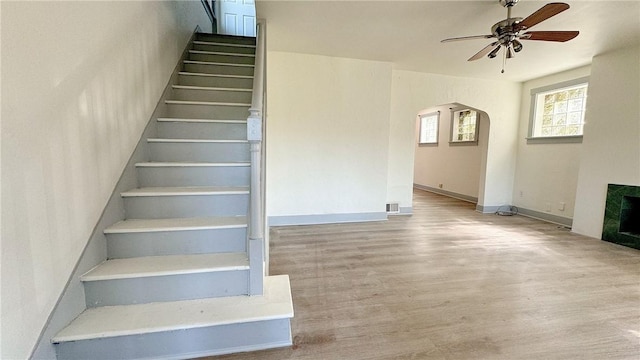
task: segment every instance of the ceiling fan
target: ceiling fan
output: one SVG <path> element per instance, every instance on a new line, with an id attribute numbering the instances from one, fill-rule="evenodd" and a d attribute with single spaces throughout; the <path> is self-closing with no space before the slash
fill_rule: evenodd
<path id="1" fill-rule="evenodd" d="M 574 38 L 579 34 L 579 31 L 526 31 L 541 22 L 558 14 L 570 8 L 567 3 L 548 3 L 538 10 L 524 19 L 519 17 L 511 17 L 511 8 L 517 4 L 519 0 L 499 0 L 500 4 L 507 9 L 507 18 L 498 22 L 492 26 L 490 35 L 482 35 L 450 38 L 442 40 L 443 43 L 447 42 L 476 39 L 488 39 L 493 38 L 497 39 L 467 60 L 473 61 L 481 58 L 486 55 L 490 58 L 495 58 L 498 54 L 500 49 L 504 47 L 503 68 L 502 72 L 504 72 L 504 63 L 506 59 L 513 58 L 515 53 L 519 52 L 523 49 L 523 45 L 519 40 L 533 40 L 542 41 L 565 42 Z"/>

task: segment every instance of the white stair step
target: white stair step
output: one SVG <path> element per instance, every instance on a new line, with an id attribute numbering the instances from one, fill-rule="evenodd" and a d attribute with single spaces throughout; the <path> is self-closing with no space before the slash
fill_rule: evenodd
<path id="1" fill-rule="evenodd" d="M 219 74 L 201 73 L 197 73 L 181 71 L 179 75 L 191 76 L 206 77 L 213 77 L 230 78 L 251 79 L 255 78 L 254 77 L 249 75 L 233 75 Z"/>
<path id="2" fill-rule="evenodd" d="M 245 120 L 226 120 L 204 119 L 197 119 L 175 118 L 158 118 L 157 121 L 160 122 L 184 122 L 191 123 L 189 122 L 198 123 L 219 123 L 240 124 L 245 124 L 248 122 Z"/>
<path id="3" fill-rule="evenodd" d="M 253 54 L 233 53 L 221 52 L 213 51 L 193 50 L 189 50 L 189 53 L 193 54 L 214 55 L 228 56 L 241 57 L 255 57 L 255 55 Z"/>
<path id="4" fill-rule="evenodd" d="M 216 62 L 206 61 L 196 60 L 184 60 L 184 63 L 187 64 L 207 65 L 218 66 L 224 66 L 245 67 L 253 67 L 256 65 L 250 64 L 242 64 L 234 63 Z"/>
<path id="5" fill-rule="evenodd" d="M 170 98 L 174 100 L 208 101 L 246 103 L 251 102 L 252 89 L 244 87 L 215 86 L 199 85 L 195 85 L 172 85 L 172 89 L 173 91 Z M 211 71 L 217 73 L 217 71 Z"/>
<path id="6" fill-rule="evenodd" d="M 142 163 L 136 163 L 135 166 L 141 168 L 147 167 L 148 168 L 156 168 L 179 167 L 246 167 L 250 166 L 250 162 L 228 162 L 224 163 L 218 162 L 213 163 L 211 162 L 146 162 Z"/>
<path id="7" fill-rule="evenodd" d="M 184 139 L 162 138 L 164 139 L 153 138 L 147 139 L 150 154 L 149 160 L 153 162 L 189 162 L 196 163 L 200 162 L 219 163 L 248 162 L 250 159 L 250 147 L 245 135 L 245 140 L 239 139 L 234 140 L 200 139 L 196 138 Z"/>
<path id="8" fill-rule="evenodd" d="M 256 48 L 256 46 L 254 45 L 240 44 L 228 43 L 220 42 L 216 42 L 204 41 L 196 40 L 192 42 L 194 43 L 192 44 L 205 45 L 215 45 L 222 46 L 237 47 Z"/>
<path id="9" fill-rule="evenodd" d="M 130 219 L 118 222 L 104 230 L 104 234 L 136 233 L 149 232 L 161 232 L 174 231 L 197 230 L 220 229 L 243 228 L 247 228 L 247 220 L 245 216 L 234 216 L 232 217 L 212 217 L 190 218 L 154 219 Z"/>
<path id="10" fill-rule="evenodd" d="M 185 274 L 207 273 L 214 272 L 240 270 L 248 270 L 249 266 L 247 257 L 245 253 L 226 253 L 220 254 L 181 255 L 161 256 L 153 256 L 137 258 L 107 260 L 81 276 L 81 281 L 85 282 L 92 281 L 114 280 L 161 276 Z"/>
<path id="11" fill-rule="evenodd" d="M 153 143 L 248 143 L 248 140 L 240 140 L 206 139 L 183 139 L 161 138 L 148 138 L 146 142 Z"/>
<path id="12" fill-rule="evenodd" d="M 253 88 L 253 78 L 252 74 L 229 74 L 208 72 L 193 70 L 184 70 L 179 73 L 178 83 L 182 85 L 202 86 L 219 87 L 248 88 Z"/>
<path id="13" fill-rule="evenodd" d="M 169 302 L 119 306 L 110 306 L 88 309 L 54 337 L 51 342 L 56 343 L 160 332 L 214 326 L 260 321 L 293 317 L 293 308 L 288 276 L 287 275 L 265 277 L 264 296 L 240 296 Z"/>
<path id="14" fill-rule="evenodd" d="M 192 187 L 201 186 L 245 186 L 249 184 L 250 170 L 250 162 L 146 162 L 135 164 L 138 174 L 139 187 L 168 187 L 177 186 L 184 187 L 188 186 Z"/>
<path id="15" fill-rule="evenodd" d="M 216 87 L 192 86 L 178 85 L 172 85 L 173 90 L 174 89 L 194 90 L 211 91 L 222 91 L 243 92 L 250 92 L 253 90 L 251 89 L 240 88 Z"/>
<path id="16" fill-rule="evenodd" d="M 252 92 L 252 89 L 246 88 L 219 87 L 194 86 L 184 85 L 172 85 L 172 88 L 177 89 L 191 90 L 212 91 L 219 91 L 240 92 Z"/>
<path id="17" fill-rule="evenodd" d="M 250 114 L 249 110 L 251 105 L 249 99 L 242 101 L 212 101 L 204 99 L 200 100 L 183 100 L 173 99 L 164 101 L 167 106 L 166 117 L 173 117 L 183 118 L 222 119 L 246 120 Z M 238 79 L 232 79 L 233 82 L 238 82 Z M 239 87 L 247 87 L 245 86 L 236 86 Z"/>
<path id="18" fill-rule="evenodd" d="M 246 107 L 251 106 L 251 103 L 241 103 L 219 102 L 196 101 L 177 100 L 165 100 L 165 104 L 190 105 L 194 105 L 217 106 L 227 106 Z"/>
<path id="19" fill-rule="evenodd" d="M 246 194 L 250 193 L 248 187 L 228 187 L 209 186 L 205 187 L 151 187 L 134 189 L 121 193 L 121 197 L 145 197 L 168 196 L 180 196 L 203 195 L 225 195 Z"/>

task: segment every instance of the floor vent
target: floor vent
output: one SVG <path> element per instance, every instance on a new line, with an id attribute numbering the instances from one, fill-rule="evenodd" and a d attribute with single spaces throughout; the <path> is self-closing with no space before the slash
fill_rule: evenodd
<path id="1" fill-rule="evenodd" d="M 400 212 L 399 205 L 398 203 L 390 203 L 386 204 L 386 212 L 390 214 L 397 214 Z"/>

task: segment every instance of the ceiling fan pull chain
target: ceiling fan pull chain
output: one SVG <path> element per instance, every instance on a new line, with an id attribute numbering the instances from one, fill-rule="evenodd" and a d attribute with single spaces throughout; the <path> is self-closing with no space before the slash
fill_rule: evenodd
<path id="1" fill-rule="evenodd" d="M 503 63 L 501 73 L 504 73 L 505 72 L 506 60 L 507 56 L 506 58 L 506 52 L 507 54 L 506 48 L 504 52 L 503 50 Z"/>

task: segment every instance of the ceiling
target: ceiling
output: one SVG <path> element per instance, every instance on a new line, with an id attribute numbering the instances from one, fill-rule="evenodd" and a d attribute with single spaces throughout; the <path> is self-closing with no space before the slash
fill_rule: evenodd
<path id="1" fill-rule="evenodd" d="M 535 26 L 531 30 L 580 30 L 580 36 L 566 43 L 523 41 L 524 49 L 513 58 L 507 61 L 505 73 L 501 75 L 502 53 L 494 59 L 483 58 L 472 62 L 466 60 L 490 43 L 491 39 L 471 40 L 442 44 L 440 40 L 452 37 L 489 34 L 493 24 L 506 18 L 506 9 L 499 5 L 498 0 L 448 1 L 417 0 L 413 1 L 352 1 L 298 0 L 292 1 L 258 0 L 256 5 L 258 17 L 267 19 L 268 46 L 270 50 L 392 62 L 395 69 L 510 81 L 523 81 L 589 64 L 594 55 L 640 43 L 640 0 L 626 1 L 566 1 L 572 8 Z M 526 17 L 550 1 L 522 0 L 512 9 L 512 17 Z"/>

